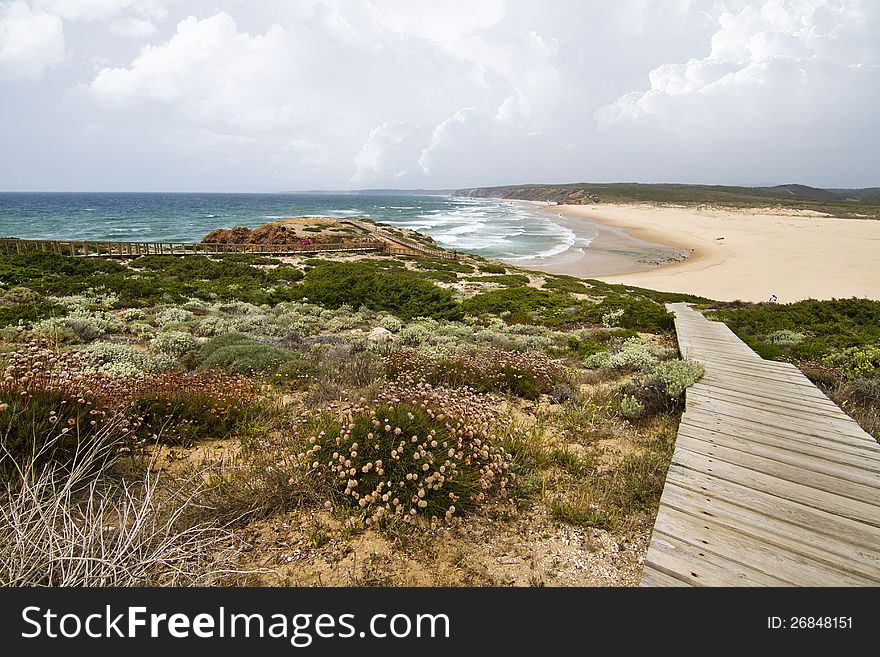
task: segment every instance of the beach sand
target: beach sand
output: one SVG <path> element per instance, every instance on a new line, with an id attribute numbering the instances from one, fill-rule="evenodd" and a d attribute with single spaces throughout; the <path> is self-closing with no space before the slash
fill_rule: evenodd
<path id="1" fill-rule="evenodd" d="M 666 291 L 691 293 L 719 300 L 765 301 L 774 293 L 781 303 L 807 299 L 862 297 L 880 299 L 880 221 L 834 218 L 807 212 L 784 214 L 772 209 L 750 209 L 746 210 L 632 205 L 595 204 L 587 206 L 547 206 L 545 211 L 561 214 L 555 219 L 584 237 L 596 236 L 588 247 L 524 264 L 528 268 Z"/>

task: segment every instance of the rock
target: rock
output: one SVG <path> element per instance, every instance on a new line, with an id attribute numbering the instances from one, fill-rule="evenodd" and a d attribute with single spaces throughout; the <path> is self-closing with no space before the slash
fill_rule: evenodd
<path id="1" fill-rule="evenodd" d="M 392 342 L 394 338 L 393 334 L 389 330 L 382 327 L 375 327 L 370 332 L 367 337 L 372 342 L 379 344 L 386 344 Z"/>

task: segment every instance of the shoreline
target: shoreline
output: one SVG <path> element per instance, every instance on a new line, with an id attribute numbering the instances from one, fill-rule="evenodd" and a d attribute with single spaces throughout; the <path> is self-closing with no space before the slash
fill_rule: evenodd
<path id="1" fill-rule="evenodd" d="M 665 239 L 647 231 L 643 232 L 631 229 L 627 226 L 569 211 L 580 206 L 548 206 L 543 203 L 534 201 L 518 201 L 552 216 L 553 222 L 573 231 L 576 237 L 575 245 L 563 252 L 552 256 L 518 261 L 512 264 L 531 270 L 587 278 L 601 278 L 605 276 L 635 274 L 675 265 L 700 255 L 688 244 Z"/>
<path id="2" fill-rule="evenodd" d="M 671 292 L 695 294 L 721 301 L 765 301 L 774 293 L 782 303 L 802 300 L 859 297 L 880 299 L 880 221 L 829 217 L 810 213 L 780 213 L 768 208 L 742 210 L 722 208 L 598 204 L 547 206 L 539 202 L 527 202 L 553 211 L 558 220 L 579 235 L 592 231 L 596 236 L 580 255 L 563 254 L 523 265 L 525 268 Z M 688 255 L 649 265 L 645 254 L 652 252 Z"/>

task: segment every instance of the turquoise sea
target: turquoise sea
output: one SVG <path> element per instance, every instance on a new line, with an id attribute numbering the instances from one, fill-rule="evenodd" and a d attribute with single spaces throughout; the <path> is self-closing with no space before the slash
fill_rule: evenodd
<path id="1" fill-rule="evenodd" d="M 334 194 L 134 193 L 0 193 L 0 237 L 129 241 L 198 241 L 214 228 L 230 228 L 237 225 L 255 227 L 280 218 L 307 216 L 361 217 L 415 230 L 430 236 L 443 247 L 509 261 L 538 261 L 588 244 L 589 240 L 575 235 L 570 229 L 555 222 L 556 216 L 551 210 L 524 203 L 434 195 L 402 195 L 352 193 Z"/>

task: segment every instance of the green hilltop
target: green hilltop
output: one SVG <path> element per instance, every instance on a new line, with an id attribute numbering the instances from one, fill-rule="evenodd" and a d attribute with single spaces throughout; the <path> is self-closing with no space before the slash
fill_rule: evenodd
<path id="1" fill-rule="evenodd" d="M 610 183 L 581 183 L 562 184 L 530 184 L 460 189 L 455 192 L 461 196 L 544 201 L 564 204 L 617 203 L 653 203 L 691 206 L 712 205 L 739 208 L 773 207 L 822 212 L 833 216 L 880 219 L 880 188 L 844 189 L 826 189 L 797 184 L 792 184 L 764 187 L 676 184 Z"/>

